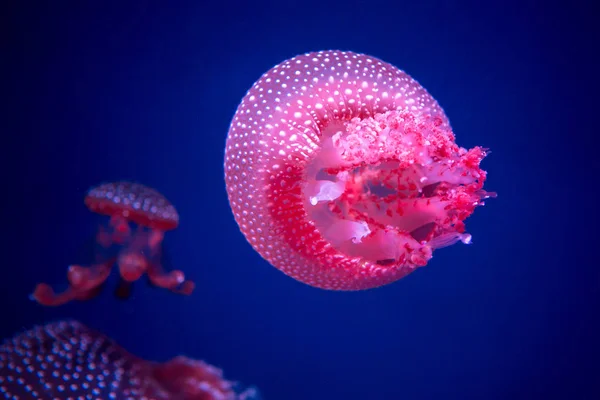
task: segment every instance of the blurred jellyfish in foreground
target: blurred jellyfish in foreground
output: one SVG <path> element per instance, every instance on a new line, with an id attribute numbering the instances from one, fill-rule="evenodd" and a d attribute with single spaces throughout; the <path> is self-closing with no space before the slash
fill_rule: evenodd
<path id="1" fill-rule="evenodd" d="M 241 389 L 239 385 L 225 379 L 221 370 L 200 360 L 179 356 L 163 363 L 145 360 L 129 353 L 110 338 L 72 319 L 35 327 L 3 342 L 0 346 L 0 394 L 7 399 L 66 399 L 205 400 L 260 400 L 259 392 L 253 388 Z"/>
<path id="2" fill-rule="evenodd" d="M 166 273 L 161 266 L 161 245 L 165 232 L 176 228 L 179 223 L 179 216 L 173 205 L 161 194 L 153 189 L 137 183 L 123 182 L 114 182 L 100 185 L 91 189 L 85 198 L 85 204 L 92 212 L 111 217 L 108 227 L 101 226 L 96 238 L 99 245 L 106 249 L 116 245 L 120 247 L 116 255 L 109 256 L 107 259 L 90 266 L 71 265 L 68 269 L 69 288 L 61 293 L 55 293 L 51 287 L 44 283 L 38 284 L 32 296 L 34 300 L 45 306 L 58 306 L 73 300 L 87 300 L 96 296 L 101 290 L 110 273 L 112 266 L 116 263 L 119 268 L 121 282 L 115 293 L 118 297 L 125 298 L 129 296 L 132 283 L 146 274 L 150 283 L 154 286 L 167 289 L 176 293 L 190 295 L 194 289 L 194 282 L 185 279 L 184 272 L 177 270 Z M 132 230 L 132 224 L 137 225 L 136 229 Z"/>

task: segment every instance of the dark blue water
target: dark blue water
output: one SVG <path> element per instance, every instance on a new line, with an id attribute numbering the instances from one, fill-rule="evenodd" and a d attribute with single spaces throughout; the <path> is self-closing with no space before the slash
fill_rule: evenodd
<path id="1" fill-rule="evenodd" d="M 345 1 L 330 5 L 311 1 L 257 3 L 199 2 L 73 2 L 14 3 L 4 17 L 2 42 L 9 47 L 4 54 L 2 140 L 3 277 L 0 282 L 3 316 L 0 333 L 3 338 L 33 324 L 71 317 L 105 332 L 134 353 L 161 361 L 181 352 L 225 368 L 227 376 L 259 387 L 266 400 L 369 399 L 600 399 L 598 382 L 600 278 L 597 255 L 597 174 L 599 166 L 592 139 L 598 128 L 596 116 L 591 13 L 573 3 L 562 9 L 542 2 L 494 3 L 412 2 Z M 493 152 L 482 164 L 489 173 L 487 188 L 500 194 L 466 222 L 474 243 L 440 250 L 429 266 L 392 285 L 366 292 L 340 293 L 314 289 L 288 278 L 262 260 L 241 236 L 230 212 L 223 181 L 224 143 L 231 117 L 245 92 L 260 75 L 279 62 L 300 53 L 333 48 L 365 52 L 406 70 L 433 94 L 449 116 L 461 147 L 488 146 Z M 45 310 L 27 299 L 37 281 L 64 282 L 66 265 L 93 259 L 89 244 L 100 221 L 82 205 L 86 190 L 97 183 L 120 179 L 135 180 L 159 189 L 179 208 L 181 227 L 165 236 L 169 266 L 185 270 L 197 283 L 197 292 L 189 299 L 138 285 L 131 301 L 119 302 L 107 293 L 90 302 Z"/>

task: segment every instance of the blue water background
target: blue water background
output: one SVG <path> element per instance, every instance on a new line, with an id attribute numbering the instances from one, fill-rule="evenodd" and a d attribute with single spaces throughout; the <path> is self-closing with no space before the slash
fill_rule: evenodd
<path id="1" fill-rule="evenodd" d="M 142 1 L 10 3 L 3 18 L 4 68 L 2 215 L 4 222 L 0 292 L 3 314 L 1 338 L 33 324 L 73 317 L 110 335 L 135 354 L 160 361 L 180 353 L 204 359 L 225 369 L 227 376 L 258 386 L 266 400 L 593 399 L 600 398 L 598 357 L 600 269 L 597 254 L 597 181 L 599 164 L 594 139 L 598 129 L 593 30 L 592 12 L 576 1 L 559 7 L 549 2 L 356 1 L 302 1 L 256 2 Z M 241 98 L 256 79 L 274 65 L 299 53 L 325 49 L 341 49 L 368 53 L 404 69 L 428 89 L 446 110 L 461 146 L 486 146 L 493 152 L 482 164 L 489 173 L 488 188 L 500 194 L 466 222 L 474 243 L 440 250 L 428 266 L 395 284 L 366 292 L 344 293 L 316 290 L 288 278 L 262 260 L 241 235 L 229 209 L 223 178 L 224 143 L 229 123 Z M 181 227 L 165 236 L 169 267 L 185 270 L 197 283 L 196 293 L 188 299 L 138 285 L 132 300 L 120 304 L 108 292 L 94 301 L 46 310 L 26 298 L 37 282 L 64 283 L 67 264 L 91 260 L 88 246 L 101 219 L 89 212 L 81 202 L 87 189 L 101 181 L 135 180 L 159 189 L 179 208 Z"/>

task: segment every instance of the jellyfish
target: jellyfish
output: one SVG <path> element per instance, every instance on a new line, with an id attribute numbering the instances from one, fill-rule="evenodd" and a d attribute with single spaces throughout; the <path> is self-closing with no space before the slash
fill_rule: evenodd
<path id="1" fill-rule="evenodd" d="M 258 400 L 259 394 L 255 387 L 243 388 L 238 384 L 224 378 L 222 370 L 203 361 L 180 355 L 163 363 L 146 360 L 131 354 L 110 338 L 74 320 L 63 320 L 35 327 L 3 342 L 0 346 L 0 393 L 7 399 L 115 399 L 182 400 Z"/>
<path id="2" fill-rule="evenodd" d="M 146 274 L 150 283 L 154 286 L 167 289 L 175 293 L 190 295 L 194 289 L 194 282 L 185 279 L 184 272 L 177 270 L 165 272 L 161 265 L 161 245 L 165 232 L 177 228 L 179 221 L 179 216 L 173 205 L 161 194 L 155 190 L 138 183 L 122 182 L 115 182 L 100 185 L 89 190 L 83 203 L 93 212 L 110 217 L 107 228 L 101 226 L 96 237 L 98 244 L 107 249 L 115 245 L 120 247 L 118 253 L 90 266 L 70 265 L 67 275 L 69 286 L 63 293 L 56 293 L 48 284 L 42 283 L 37 285 L 31 297 L 40 304 L 47 306 L 58 306 L 73 300 L 87 300 L 96 296 L 102 288 L 114 264 L 118 265 L 121 281 L 115 293 L 120 297 L 129 297 L 131 283 L 139 279 Z M 137 226 L 132 230 L 132 224 Z"/>
<path id="3" fill-rule="evenodd" d="M 464 222 L 484 200 L 496 195 L 483 189 L 486 173 L 479 165 L 489 151 L 481 147 L 466 149 L 457 145 L 448 119 L 440 105 L 418 82 L 396 67 L 369 55 L 343 51 L 322 51 L 300 55 L 285 61 L 269 70 L 251 87 L 237 108 L 227 136 L 224 162 L 226 189 L 234 217 L 245 238 L 264 259 L 290 277 L 315 287 L 333 290 L 360 290 L 378 287 L 398 280 L 428 264 L 435 250 L 460 242 L 468 244 L 472 241 Z"/>

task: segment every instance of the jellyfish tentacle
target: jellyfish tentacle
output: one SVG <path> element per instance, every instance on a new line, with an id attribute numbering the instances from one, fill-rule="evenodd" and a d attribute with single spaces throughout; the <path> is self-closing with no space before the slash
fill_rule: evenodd
<path id="1" fill-rule="evenodd" d="M 175 270 L 167 272 L 164 271 L 162 267 L 159 263 L 153 263 L 149 265 L 148 272 L 148 277 L 152 284 L 159 287 L 171 290 L 176 288 L 185 282 L 185 276 L 183 272 L 179 270 Z"/>
<path id="2" fill-rule="evenodd" d="M 103 282 L 98 285 L 89 289 L 85 290 L 76 290 L 74 296 L 75 300 L 83 301 L 92 299 L 99 295 L 104 287 L 104 282 Z"/>
<path id="3" fill-rule="evenodd" d="M 75 265 L 70 266 L 68 272 L 68 278 L 70 285 L 67 289 L 62 292 L 58 293 L 50 286 L 44 282 L 37 285 L 31 297 L 31 299 L 45 306 L 59 306 L 73 300 L 87 300 L 92 298 L 99 294 L 105 281 L 109 275 L 114 258 L 105 263 L 86 267 Z"/>
<path id="4" fill-rule="evenodd" d="M 179 294 L 186 295 L 190 295 L 195 289 L 195 284 L 194 282 L 190 280 L 186 280 L 181 284 L 179 288 L 171 290 L 173 292 Z"/>
<path id="5" fill-rule="evenodd" d="M 152 230 L 149 235 L 148 238 L 148 242 L 147 244 L 151 252 L 151 254 L 157 254 L 160 250 L 160 244 L 161 244 L 164 237 L 164 232 L 159 230 Z"/>
<path id="6" fill-rule="evenodd" d="M 36 287 L 33 293 L 30 297 L 33 300 L 44 306 L 57 306 L 65 304 L 70 301 L 75 300 L 75 290 L 70 287 L 64 291 L 60 293 L 55 292 L 52 287 L 45 283 L 39 283 Z"/>
<path id="7" fill-rule="evenodd" d="M 112 267 L 115 261 L 114 257 L 103 263 L 96 264 L 88 267 L 77 265 L 73 265 L 69 266 L 67 277 L 70 284 L 76 290 L 90 290 L 100 285 L 105 282 L 109 275 Z"/>
<path id="8" fill-rule="evenodd" d="M 165 272 L 159 263 L 151 263 L 147 272 L 150 283 L 154 286 L 167 289 L 176 294 L 189 295 L 195 290 L 195 282 L 185 279 L 185 274 L 180 270 L 174 270 L 169 272 Z"/>
<path id="9" fill-rule="evenodd" d="M 123 279 L 128 282 L 132 282 L 136 281 L 147 271 L 148 263 L 147 259 L 142 255 L 132 251 L 126 251 L 119 255 L 118 265 L 120 274 Z"/>
<path id="10" fill-rule="evenodd" d="M 112 243 L 121 244 L 125 243 L 131 236 L 132 232 L 127 219 L 120 215 L 113 214 L 110 219 L 110 225 L 114 230 L 111 237 Z"/>

